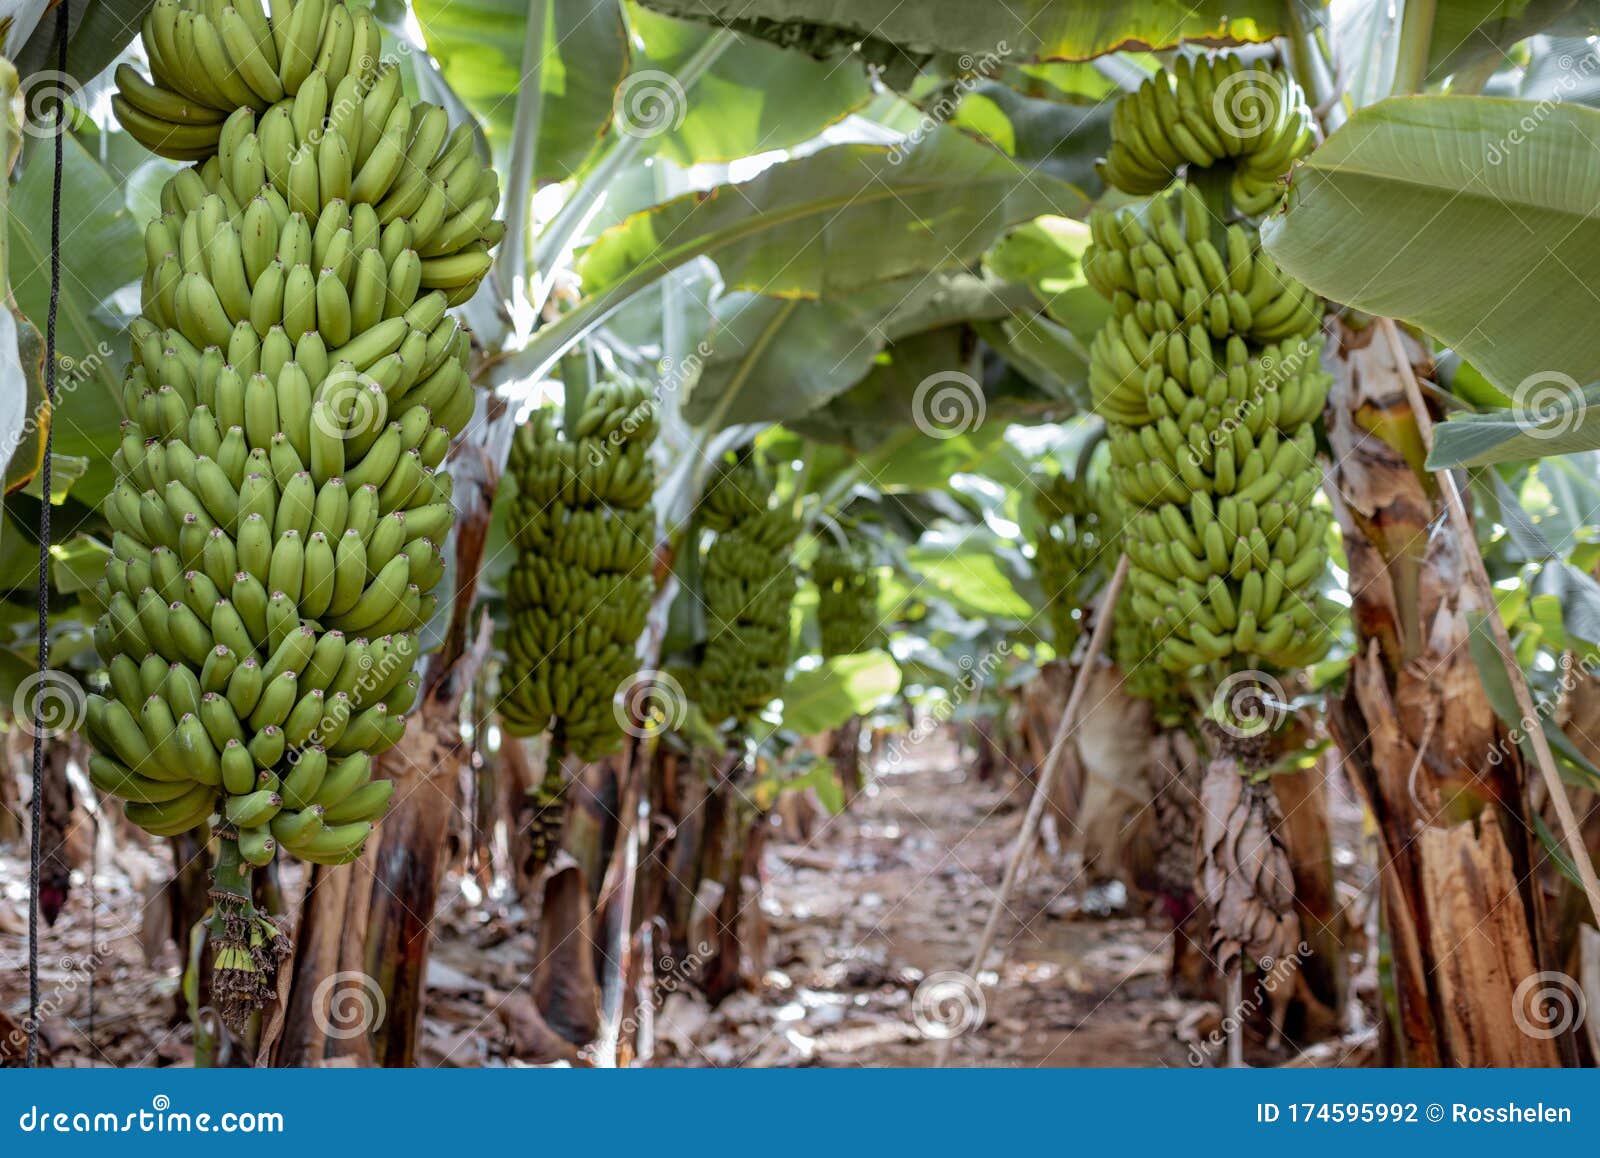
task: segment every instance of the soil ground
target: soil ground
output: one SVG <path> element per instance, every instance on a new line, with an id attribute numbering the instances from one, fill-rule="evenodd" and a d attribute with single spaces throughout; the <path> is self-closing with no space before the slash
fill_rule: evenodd
<path id="1" fill-rule="evenodd" d="M 971 782 L 954 747 L 927 744 L 900 772 L 880 777 L 841 816 L 823 819 L 804 844 L 769 841 L 763 910 L 768 928 L 767 967 L 756 987 L 708 1011 L 694 994 L 673 994 L 664 1003 L 657 1028 L 665 1050 L 678 1065 L 926 1066 L 934 1063 L 942 1037 L 951 1036 L 951 1064 L 990 1066 L 1184 1065 L 1188 1052 L 1177 1031 L 1202 1019 L 1208 1006 L 1177 1000 L 1168 993 L 1169 938 L 1139 917 L 1086 913 L 1083 903 L 1106 899 L 1077 875 L 1037 859 L 1008 906 L 979 989 L 965 975 L 1027 802 L 1014 783 L 989 787 Z"/>
<path id="2" fill-rule="evenodd" d="M 1090 888 L 1076 872 L 1041 852 L 1015 892 L 979 987 L 964 976 L 1026 804 L 1026 787 L 974 783 L 956 747 L 939 741 L 922 746 L 898 773 L 881 776 L 839 817 L 817 816 L 806 840 L 768 839 L 751 987 L 712 1007 L 685 985 L 653 1007 L 654 1064 L 704 1066 L 923 1066 L 933 1064 L 942 1037 L 951 1036 L 953 1064 L 987 1066 L 1188 1065 L 1191 1043 L 1215 1024 L 1216 1004 L 1177 999 L 1167 983 L 1172 933 L 1117 906 L 1118 889 Z M 180 1013 L 181 958 L 168 935 L 161 887 L 170 867 L 164 848 L 134 846 L 102 858 L 95 889 L 98 954 L 91 950 L 89 881 L 79 871 L 62 915 L 41 941 L 46 1044 L 56 1065 L 190 1065 L 192 1028 Z M 523 1065 L 531 1002 L 519 988 L 533 949 L 521 911 L 455 882 L 446 886 L 430 973 L 423 1065 Z M 0 853 L 0 1013 L 20 1022 L 26 1007 L 26 849 L 14 846 Z"/>

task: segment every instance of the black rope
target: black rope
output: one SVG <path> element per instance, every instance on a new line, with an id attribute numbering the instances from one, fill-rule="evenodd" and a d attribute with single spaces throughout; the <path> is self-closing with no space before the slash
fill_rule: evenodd
<path id="1" fill-rule="evenodd" d="M 30 1069 L 38 1065 L 39 1010 L 40 1000 L 38 943 L 41 855 L 42 802 L 46 698 L 43 694 L 44 679 L 49 670 L 49 555 L 51 538 L 52 454 L 56 366 L 56 330 L 60 291 L 60 244 L 62 183 L 67 100 L 59 94 L 55 113 L 54 156 L 50 256 L 50 297 L 47 318 L 44 368 L 46 407 L 51 421 L 47 422 L 41 470 L 41 508 L 39 522 L 38 612 L 38 671 L 40 676 L 33 707 L 33 749 L 30 854 L 29 957 L 29 1007 L 26 1064 Z M 56 24 L 58 85 L 65 81 L 69 32 L 68 0 L 59 0 Z"/>

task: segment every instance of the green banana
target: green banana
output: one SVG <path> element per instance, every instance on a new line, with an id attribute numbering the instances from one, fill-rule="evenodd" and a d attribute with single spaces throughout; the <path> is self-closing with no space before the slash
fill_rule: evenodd
<path id="1" fill-rule="evenodd" d="M 1327 509 L 1317 504 L 1320 478 L 1311 432 L 1330 381 L 1320 368 L 1320 301 L 1262 254 L 1254 226 L 1237 220 L 1219 225 L 1191 182 L 1169 191 L 1177 175 L 1221 166 L 1234 211 L 1261 214 L 1282 194 L 1278 179 L 1310 144 L 1310 114 L 1297 87 L 1277 70 L 1245 66 L 1225 55 L 1204 61 L 1181 59 L 1117 103 L 1103 174 L 1126 193 L 1154 195 L 1145 211 L 1093 212 L 1084 267 L 1089 282 L 1113 304 L 1112 316 L 1090 345 L 1089 391 L 1109 426 L 1104 468 L 1132 563 L 1129 602 L 1145 622 L 1116 628 L 1127 639 L 1128 661 L 1181 673 L 1201 664 L 1291 667 L 1316 658 L 1329 639 L 1322 618 L 1298 623 L 1290 609 L 1316 605 L 1315 589 L 1327 564 Z M 1041 571 L 1057 565 L 1082 536 L 1075 530 L 1060 547 L 1046 539 L 1034 547 Z"/>
<path id="2" fill-rule="evenodd" d="M 378 24 L 369 9 L 337 0 L 155 0 L 140 26 L 150 77 L 120 65 L 112 109 L 134 140 L 182 165 L 159 190 L 160 215 L 144 232 L 146 267 L 123 398 L 129 419 L 113 462 L 119 475 L 104 506 L 113 536 L 92 639 L 107 669 L 106 694 L 89 697 L 90 779 L 127 801 L 126 816 L 160 836 L 185 831 L 215 816 L 221 854 L 248 870 L 282 851 L 330 864 L 356 856 L 390 787 L 372 779 L 369 755 L 399 741 L 412 700 L 415 637 L 443 571 L 438 551 L 454 520 L 448 478 L 436 470 L 471 413 L 468 337 L 444 311 L 472 289 L 503 229 L 492 219 L 499 187 L 477 157 L 472 133 L 451 134 L 445 110 L 407 101 L 395 66 L 379 64 Z M 283 934 L 242 895 L 219 888 L 216 904 L 239 917 L 213 945 L 224 1017 L 235 1025 L 274 996 L 272 965 L 285 950 Z M 337 684 L 352 650 L 339 628 L 393 632 L 379 694 L 360 711 Z M 369 574 L 368 546 L 385 517 L 416 528 Z M 371 378 L 361 390 L 335 395 L 350 370 Z M 349 800 L 344 814 L 325 826 L 322 810 Z M 426 382 L 435 408 L 410 395 Z"/>

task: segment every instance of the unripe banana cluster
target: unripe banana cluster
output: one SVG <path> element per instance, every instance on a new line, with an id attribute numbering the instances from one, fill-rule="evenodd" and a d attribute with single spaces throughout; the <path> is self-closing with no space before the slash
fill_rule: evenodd
<path id="1" fill-rule="evenodd" d="M 554 727 L 557 742 L 588 761 L 616 750 L 622 734 L 612 703 L 621 684 L 639 668 L 635 648 L 644 627 L 653 590 L 652 571 L 656 533 L 650 448 L 657 433 L 656 409 L 645 387 L 622 379 L 601 383 L 587 395 L 574 428 L 562 434 L 554 406 L 541 409 L 516 431 L 507 470 L 518 484 L 509 522 L 518 553 L 508 581 L 507 669 L 500 714 L 508 731 L 531 736 Z"/>
<path id="2" fill-rule="evenodd" d="M 781 694 L 790 656 L 792 603 L 797 581 L 791 560 L 800 525 L 786 508 L 766 509 L 770 483 L 765 492 L 743 491 L 751 505 L 759 497 L 761 507 L 718 532 L 707 551 L 701 579 L 709 635 L 701 661 L 689 678 L 688 688 L 709 720 L 719 723 L 731 717 L 742 722 L 755 716 Z"/>
<path id="3" fill-rule="evenodd" d="M 855 546 L 828 541 L 821 546 L 812 565 L 811 575 L 819 594 L 817 617 L 823 657 L 854 654 L 887 647 L 887 638 L 878 606 L 880 581 L 869 554 Z"/>
<path id="4" fill-rule="evenodd" d="M 1108 651 L 1122 676 L 1122 688 L 1131 695 L 1154 702 L 1159 714 L 1176 700 L 1179 690 L 1173 677 L 1159 663 L 1160 640 L 1150 623 L 1141 618 L 1128 597 L 1116 602 Z M 1103 544 L 1126 542 L 1128 506 L 1111 482 L 1109 444 L 1096 448 L 1091 461 L 1085 487 Z"/>
<path id="5" fill-rule="evenodd" d="M 1142 219 L 1133 211 L 1092 214 L 1093 245 L 1085 257 L 1086 277 L 1114 304 L 1113 316 L 1092 343 L 1090 381 L 1097 408 L 1109 421 L 1110 479 L 1123 504 L 1126 550 L 1131 560 L 1128 603 L 1159 638 L 1159 662 L 1174 673 L 1222 661 L 1289 668 L 1316 661 L 1327 649 L 1329 609 L 1321 605 L 1315 589 L 1327 563 L 1328 512 L 1314 503 L 1322 478 L 1312 429 L 1330 383 L 1320 364 L 1320 301 L 1277 269 L 1251 227 L 1236 223 L 1221 226 L 1191 184 L 1151 199 Z M 1130 94 L 1123 103 L 1143 107 L 1150 98 Z M 1168 92 L 1171 81 L 1158 76 L 1153 89 Z"/>
<path id="6" fill-rule="evenodd" d="M 1170 72 L 1162 69 L 1117 104 L 1112 117 L 1113 144 L 1098 168 L 1107 183 L 1132 194 L 1156 193 L 1168 187 L 1184 167 L 1201 170 L 1225 167 L 1232 173 L 1228 186 L 1233 203 L 1246 214 L 1257 215 L 1269 209 L 1283 194 L 1281 178 L 1295 160 L 1310 148 L 1313 140 L 1312 115 L 1297 84 L 1280 69 L 1244 64 L 1237 56 L 1225 55 L 1196 61 L 1180 56 Z"/>
<path id="7" fill-rule="evenodd" d="M 703 488 L 696 512 L 697 521 L 704 527 L 713 531 L 722 532 L 765 511 L 772 489 L 772 482 L 765 466 L 756 453 L 735 451 L 726 453 L 715 465 Z"/>
<path id="8" fill-rule="evenodd" d="M 1045 596 L 1052 641 L 1057 655 L 1064 658 L 1071 652 L 1079 637 L 1081 624 L 1078 614 L 1089 595 L 1103 541 L 1098 519 L 1085 488 L 1059 472 L 1034 479 L 1032 501 L 1040 522 L 1033 540 L 1035 574 Z"/>
<path id="9" fill-rule="evenodd" d="M 1114 317 L 1091 342 L 1090 385 L 1097 412 L 1114 422 L 1133 427 L 1170 417 L 1185 429 L 1185 438 L 1207 441 L 1191 429 L 1209 407 L 1260 400 L 1258 422 L 1294 428 L 1320 413 L 1326 380 L 1319 367 L 1321 299 L 1280 271 L 1251 227 L 1233 222 L 1225 228 L 1225 254 L 1210 240 L 1211 214 L 1194 188 L 1187 184 L 1151 200 L 1144 219 L 1132 211 L 1091 213 L 1092 245 L 1083 258 L 1086 280 L 1113 304 Z M 1218 375 L 1225 376 L 1227 394 L 1209 402 Z M 1203 383 L 1199 394 L 1189 388 L 1190 379 Z"/>
<path id="10" fill-rule="evenodd" d="M 1172 692 L 1171 677 L 1160 667 L 1157 659 L 1160 641 L 1153 630 L 1128 600 L 1120 600 L 1114 614 L 1110 653 L 1122 675 L 1123 689 L 1133 696 L 1149 700 L 1163 700 Z"/>
<path id="11" fill-rule="evenodd" d="M 446 309 L 473 293 L 502 227 L 490 220 L 498 201 L 497 178 L 476 156 L 470 128 L 450 134 L 443 110 L 405 102 L 395 69 L 377 66 L 377 29 L 368 10 L 317 1 L 233 4 L 158 0 L 143 28 L 155 83 L 120 69 L 117 113 L 132 135 L 164 155 L 194 161 L 161 189 L 162 216 L 147 227 L 143 305 L 122 397 L 128 418 L 114 462 L 119 478 L 103 509 L 114 533 L 93 638 L 108 668 L 105 690 L 88 701 L 94 783 L 126 800 L 128 817 L 156 835 L 177 834 L 215 817 L 249 864 L 267 864 L 279 849 L 321 865 L 355 859 L 394 786 L 372 779 L 371 756 L 398 743 L 417 693 L 417 631 L 432 615 L 452 513 L 450 477 L 438 469 L 472 413 L 468 334 Z"/>

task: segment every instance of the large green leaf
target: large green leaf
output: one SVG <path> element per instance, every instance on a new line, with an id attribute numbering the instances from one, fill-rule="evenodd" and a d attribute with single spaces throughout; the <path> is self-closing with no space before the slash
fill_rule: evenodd
<path id="1" fill-rule="evenodd" d="M 952 129 L 940 129 L 907 153 L 872 145 L 839 145 L 769 167 L 753 180 L 688 194 L 641 212 L 601 234 L 578 261 L 585 297 L 578 307 L 538 332 L 530 343 L 497 366 L 498 374 L 525 377 L 545 373 L 566 349 L 671 270 L 703 256 L 716 262 L 728 289 L 798 297 L 842 295 L 895 278 L 970 265 L 1008 227 L 1045 213 L 1081 213 L 1087 208 L 1080 190 L 1041 174 L 1030 174 L 1006 157 Z"/>
<path id="2" fill-rule="evenodd" d="M 907 551 L 907 560 L 926 586 L 923 592 L 924 598 L 952 603 L 963 614 L 980 619 L 999 618 L 1028 621 L 1034 610 L 1018 591 L 1013 576 L 1006 567 L 1004 555 L 991 535 L 976 532 L 952 547 L 926 538 L 925 544 Z"/>
<path id="3" fill-rule="evenodd" d="M 122 324 L 110 301 L 115 293 L 139 278 L 144 260 L 139 228 L 126 208 L 122 190 L 73 136 L 65 137 L 62 215 L 62 273 L 57 335 L 57 406 L 54 417 L 55 453 L 89 458 L 90 472 L 75 485 L 76 496 L 93 503 L 110 489 L 113 473 L 109 459 L 120 437 L 121 405 L 120 368 L 128 352 Z M 41 150 L 31 154 L 11 195 L 10 242 L 11 280 L 18 305 L 43 333 L 48 307 L 52 168 L 50 154 Z"/>
<path id="4" fill-rule="evenodd" d="M 1032 98 L 996 82 L 986 81 L 975 86 L 961 101 L 952 124 L 985 138 L 1021 163 L 1077 185 L 1093 197 L 1104 191 L 1104 184 L 1095 167 L 1096 159 L 1104 155 L 1110 144 L 1110 115 L 1114 102 L 1108 100 L 1087 105 Z"/>
<path id="5" fill-rule="evenodd" d="M 718 264 L 728 288 L 789 296 L 814 297 L 850 292 L 885 280 L 971 262 L 1007 227 L 1044 213 L 1079 214 L 1086 208 L 1082 194 L 1070 185 L 1020 169 L 1012 160 L 952 130 L 940 130 L 910 152 L 896 155 L 880 145 L 835 146 L 770 168 L 750 182 L 688 194 L 637 215 L 598 237 L 577 264 L 586 294 L 601 294 L 642 275 L 649 280 L 693 257 L 707 254 Z"/>
<path id="6" fill-rule="evenodd" d="M 952 476 L 960 473 L 977 472 L 1005 474 L 1004 464 L 996 461 L 1015 455 L 1004 436 L 1004 424 L 997 422 L 983 425 L 956 438 L 941 438 L 923 433 L 914 426 L 907 425 L 891 432 L 859 459 L 860 472 L 870 486 L 882 491 L 928 491 L 946 488 Z"/>
<path id="7" fill-rule="evenodd" d="M 1094 407 L 1088 384 L 1089 353 L 1087 348 L 1072 332 L 1043 315 L 977 326 L 977 332 L 1016 372 L 1046 394 L 1071 403 L 1073 411 L 1088 413 Z"/>
<path id="8" fill-rule="evenodd" d="M 1008 281 L 1022 281 L 1032 286 L 1053 320 L 1083 349 L 1078 352 L 1086 357 L 1087 347 L 1111 314 L 1110 304 L 1086 282 L 1080 261 L 1092 238 L 1084 222 L 1060 217 L 1042 217 L 1018 227 L 997 243 L 985 257 L 985 265 L 994 275 Z M 1055 335 L 1048 335 L 1041 340 L 1053 340 Z"/>
<path id="9" fill-rule="evenodd" d="M 625 87 L 617 102 L 625 107 L 630 99 L 662 103 L 639 110 L 647 118 L 669 112 L 673 124 L 670 132 L 661 133 L 655 152 L 683 164 L 728 160 L 799 144 L 866 102 L 871 92 L 862 69 L 832 65 L 745 36 L 726 48 L 687 96 L 668 87 L 664 77 L 644 77 L 635 91 Z M 662 74 L 676 74 L 713 33 L 704 24 L 678 20 L 630 4 L 631 20 L 635 34 L 642 39 L 648 68 Z"/>
<path id="10" fill-rule="evenodd" d="M 1521 391 L 1523 407 L 1455 417 L 1435 428 L 1435 442 L 1428 461 L 1429 468 L 1440 469 L 1524 461 L 1600 448 L 1600 384 L 1579 390 L 1571 378 L 1530 379 Z"/>
<path id="11" fill-rule="evenodd" d="M 109 65 L 137 35 L 145 14 L 155 0 L 95 0 L 89 3 L 74 3 L 70 9 L 66 72 L 80 84 L 90 81 Z M 24 79 L 38 70 L 55 70 L 57 63 L 58 43 L 55 12 L 45 13 L 31 36 L 14 59 L 20 74 Z"/>
<path id="12" fill-rule="evenodd" d="M 792 673 L 782 694 L 784 727 L 806 735 L 821 734 L 871 710 L 900 689 L 901 673 L 893 658 L 882 650 L 825 659 L 818 667 Z"/>
<path id="13" fill-rule="evenodd" d="M 621 0 L 548 0 L 536 176 L 542 181 L 567 179 L 578 170 L 612 121 L 615 89 L 629 70 L 630 56 Z M 451 87 L 483 122 L 498 153 L 509 144 L 518 90 L 522 81 L 524 35 L 531 6 L 526 0 L 412 0 L 428 48 Z"/>
<path id="14" fill-rule="evenodd" d="M 886 345 L 868 376 L 827 404 L 789 423 L 798 432 L 863 453 L 881 448 L 908 430 L 936 440 L 957 441 L 976 430 L 1001 429 L 1010 421 L 1037 421 L 1046 415 L 1062 417 L 1073 407 L 1052 378 L 1018 375 L 978 338 L 985 326 L 961 324 L 926 331 Z"/>
<path id="15" fill-rule="evenodd" d="M 1262 231 L 1267 248 L 1286 270 L 1325 296 L 1363 310 L 1413 322 L 1450 346 L 1508 394 L 1535 375 L 1565 374 L 1581 384 L 1600 378 L 1600 345 L 1592 337 L 1595 297 L 1590 283 L 1600 258 L 1600 219 L 1592 212 L 1600 196 L 1600 112 L 1585 108 L 1476 97 L 1421 96 L 1388 100 L 1359 112 L 1295 171 L 1287 213 L 1267 220 Z"/>
<path id="16" fill-rule="evenodd" d="M 913 429 L 935 438 L 955 438 L 989 423 L 989 398 L 978 377 L 975 357 L 976 337 L 968 326 L 957 324 L 925 332 L 885 346 L 867 375 L 825 406 L 789 423 L 794 430 L 816 439 L 840 444 L 857 451 L 867 451 L 894 437 L 898 430 Z"/>
<path id="17" fill-rule="evenodd" d="M 887 342 L 940 325 L 965 320 L 999 318 L 1028 307 L 1032 300 L 1025 288 L 961 273 L 945 273 L 894 280 L 850 295 L 811 300 L 740 293 L 724 295 L 717 301 L 708 355 L 684 409 L 691 423 L 713 423 L 715 428 L 751 422 L 784 421 L 801 417 L 852 387 L 868 373 Z"/>
<path id="18" fill-rule="evenodd" d="M 1437 83 L 1487 57 L 1500 57 L 1516 43 L 1536 33 L 1549 30 L 1575 37 L 1600 33 L 1600 3 L 1595 0 L 1449 0 L 1436 6 L 1429 49 L 1428 83 Z"/>
<path id="19" fill-rule="evenodd" d="M 1011 0 L 985 3 L 974 0 L 643 0 L 647 6 L 670 15 L 716 22 L 790 44 L 798 43 L 813 48 L 871 38 L 911 52 L 992 53 L 1006 60 L 1081 60 L 1124 48 L 1167 48 L 1184 39 L 1204 39 L 1219 43 L 1260 41 L 1291 31 L 1289 5 L 1297 0 L 1130 0 L 1118 3 L 1086 3 L 1081 0 Z"/>

